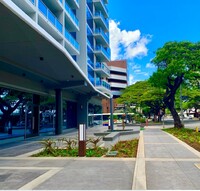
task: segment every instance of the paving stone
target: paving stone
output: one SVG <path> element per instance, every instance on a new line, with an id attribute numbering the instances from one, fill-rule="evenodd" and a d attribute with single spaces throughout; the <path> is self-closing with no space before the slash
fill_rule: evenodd
<path id="1" fill-rule="evenodd" d="M 191 190 L 196 189 L 195 185 L 194 185 L 182 170 L 179 165 L 175 162 L 164 162 L 157 161 L 155 162 L 146 162 L 146 169 L 147 185 L 147 189 L 154 190 Z"/>

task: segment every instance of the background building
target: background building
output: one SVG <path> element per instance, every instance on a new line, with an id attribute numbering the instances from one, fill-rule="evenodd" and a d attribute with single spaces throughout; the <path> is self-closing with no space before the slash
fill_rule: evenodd
<path id="1" fill-rule="evenodd" d="M 110 70 L 110 76 L 108 77 L 108 81 L 110 85 L 112 96 L 113 94 L 113 111 L 115 111 L 119 108 L 121 108 L 124 106 L 121 104 L 117 104 L 116 102 L 116 98 L 120 96 L 121 92 L 121 90 L 125 89 L 128 85 L 127 72 L 127 64 L 126 60 L 119 60 L 115 61 L 111 61 L 107 63 L 108 66 Z M 110 111 L 110 104 L 109 100 L 103 99 L 102 101 L 103 109 L 103 113 L 109 113 Z"/>

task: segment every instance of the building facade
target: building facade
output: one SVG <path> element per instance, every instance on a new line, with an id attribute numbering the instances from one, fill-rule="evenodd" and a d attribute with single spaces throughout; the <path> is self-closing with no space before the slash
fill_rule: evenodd
<path id="1" fill-rule="evenodd" d="M 120 96 L 121 92 L 121 90 L 125 89 L 128 85 L 127 68 L 127 61 L 125 60 L 117 60 L 115 61 L 111 61 L 106 64 L 108 65 L 110 72 L 110 76 L 108 77 L 108 81 L 110 85 L 111 90 L 113 97 L 113 111 L 118 110 L 116 109 L 121 108 L 124 106 L 116 103 L 116 98 Z M 103 113 L 109 113 L 110 111 L 110 101 L 105 99 L 103 100 L 102 101 L 103 109 Z"/>
<path id="2" fill-rule="evenodd" d="M 101 105 L 102 98 L 109 99 L 110 93 L 110 87 L 107 80 L 110 74 L 109 68 L 106 63 L 110 60 L 109 35 L 107 0 L 10 0 L 0 0 L 0 23 L 2 28 L 0 32 L 0 86 L 11 88 L 31 93 L 34 95 L 35 116 L 33 116 L 35 132 L 38 133 L 39 123 L 38 113 L 39 111 L 39 96 L 44 95 L 51 95 L 56 97 L 56 134 L 62 133 L 62 123 L 63 117 L 62 104 L 63 100 L 66 101 L 68 106 L 67 113 L 68 118 L 67 123 L 67 128 L 76 127 L 81 123 L 88 124 L 88 104 L 94 104 Z"/>

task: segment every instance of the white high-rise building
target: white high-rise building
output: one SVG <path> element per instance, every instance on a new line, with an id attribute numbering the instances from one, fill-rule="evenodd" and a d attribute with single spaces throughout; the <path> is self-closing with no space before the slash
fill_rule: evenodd
<path id="1" fill-rule="evenodd" d="M 38 96 L 43 95 L 56 95 L 56 134 L 62 133 L 62 116 L 63 118 L 62 104 L 63 100 L 67 102 L 67 128 L 76 127 L 81 123 L 88 123 L 88 104 L 101 105 L 101 98 L 107 98 L 111 95 L 110 86 L 106 79 L 110 76 L 110 72 L 106 62 L 110 61 L 109 35 L 108 14 L 107 6 L 108 0 L 0 0 L 0 22 L 1 26 L 0 35 L 0 86 L 19 90 L 32 93 L 35 98 L 33 101 L 33 108 L 38 111 L 39 105 Z M 33 128 L 36 134 L 38 133 L 39 123 L 38 112 L 34 112 L 32 120 Z"/>

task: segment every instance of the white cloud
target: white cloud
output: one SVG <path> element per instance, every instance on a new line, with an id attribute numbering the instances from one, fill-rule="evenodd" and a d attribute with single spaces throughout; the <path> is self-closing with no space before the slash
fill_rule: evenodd
<path id="1" fill-rule="evenodd" d="M 143 36 L 141 36 L 141 34 L 140 30 L 131 31 L 121 30 L 119 27 L 120 23 L 113 20 L 110 20 L 109 24 L 110 40 L 111 56 L 111 60 L 124 59 L 132 59 L 136 57 L 142 57 L 147 55 L 148 50 L 146 46 L 150 42 L 151 38 L 151 35 Z"/>
<path id="2" fill-rule="evenodd" d="M 128 84 L 130 85 L 134 84 L 139 80 L 135 80 L 133 75 L 131 74 L 129 75 Z"/>
<path id="3" fill-rule="evenodd" d="M 141 68 L 141 65 L 139 65 L 133 62 L 128 62 L 129 65 L 132 70 L 139 69 Z"/>
<path id="4" fill-rule="evenodd" d="M 134 70 L 134 73 L 141 73 L 141 70 L 137 69 L 138 70 Z"/>
<path id="5" fill-rule="evenodd" d="M 156 68 L 154 64 L 148 63 L 146 64 L 146 68 Z"/>
<path id="6" fill-rule="evenodd" d="M 121 32 L 119 28 L 118 29 L 119 22 L 117 23 L 112 20 L 111 20 L 109 24 L 110 36 L 110 40 L 111 56 L 111 60 L 114 60 L 118 58 L 119 56 L 120 48 L 119 44 L 121 36 Z"/>

